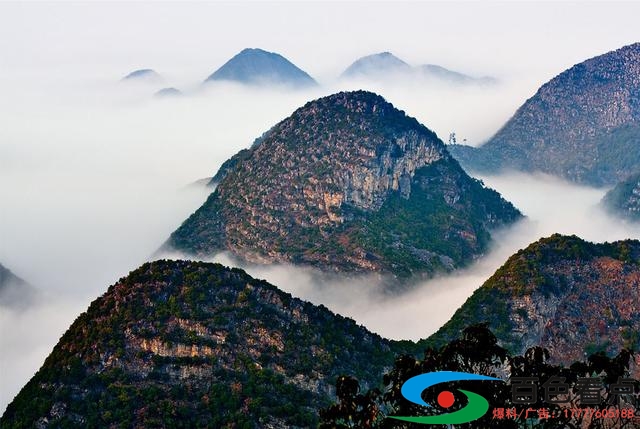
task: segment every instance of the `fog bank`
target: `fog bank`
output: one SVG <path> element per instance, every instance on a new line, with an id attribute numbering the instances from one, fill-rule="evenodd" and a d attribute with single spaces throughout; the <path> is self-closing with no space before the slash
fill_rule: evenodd
<path id="1" fill-rule="evenodd" d="M 447 275 L 442 275 L 415 286 L 411 291 L 391 297 L 372 276 L 368 276 L 330 281 L 319 281 L 317 273 L 310 269 L 282 265 L 274 266 L 242 266 L 253 276 L 265 279 L 296 296 L 317 304 L 323 304 L 335 312 L 351 317 L 371 330 L 387 338 L 416 340 L 427 337 L 444 324 L 475 290 L 480 286 L 514 253 L 541 238 L 557 233 L 569 235 L 573 234 L 590 241 L 599 242 L 620 240 L 630 238 L 640 239 L 640 224 L 624 222 L 607 214 L 597 205 L 607 190 L 579 186 L 545 175 L 528 175 L 515 173 L 499 176 L 483 177 L 485 184 L 497 190 L 507 199 L 515 204 L 528 217 L 512 226 L 493 233 L 493 243 L 489 252 L 469 267 Z M 212 260 L 228 265 L 238 264 L 226 254 L 221 254 Z"/>
<path id="2" fill-rule="evenodd" d="M 114 282 L 147 260 L 190 213 L 200 206 L 211 190 L 188 184 L 213 175 L 221 163 L 309 100 L 341 90 L 372 89 L 445 139 L 454 131 L 459 141 L 477 145 L 489 138 L 540 85 L 574 63 L 635 41 L 639 4 L 600 3 L 452 3 L 448 2 L 380 3 L 160 3 L 13 3 L 0 3 L 0 262 L 34 285 L 45 298 L 26 308 L 0 308 L 0 412 L 35 372 L 71 322 Z M 288 267 L 249 267 L 249 271 L 302 298 L 350 316 L 380 334 L 394 338 L 422 338 L 435 330 L 511 253 L 531 241 L 554 232 L 574 233 L 596 241 L 639 236 L 637 227 L 612 220 L 593 207 L 604 191 L 572 186 L 543 177 L 485 178 L 531 218 L 498 234 L 491 253 L 466 270 L 432 280 L 403 295 L 390 298 L 368 278 L 321 282 L 305 269 Z M 308 91 L 289 91 L 221 84 L 202 89 L 201 81 L 246 46 L 279 52 L 319 81 L 319 88 Z M 439 85 L 421 81 L 345 82 L 336 77 L 358 57 L 387 50 L 413 65 L 433 63 L 467 74 L 496 76 L 502 83 L 491 88 Z M 119 78 L 139 68 L 153 68 L 165 79 L 163 83 L 122 83 Z M 181 89 L 185 97 L 157 99 L 152 94 L 168 85 Z M 545 31 L 540 33 L 540 20 L 545 20 Z"/>

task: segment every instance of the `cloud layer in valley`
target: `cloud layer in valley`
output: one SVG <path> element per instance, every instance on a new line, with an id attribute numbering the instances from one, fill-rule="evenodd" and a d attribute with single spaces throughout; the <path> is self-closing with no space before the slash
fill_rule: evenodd
<path id="1" fill-rule="evenodd" d="M 478 287 L 487 279 L 516 251 L 541 238 L 557 233 L 569 235 L 574 234 L 591 241 L 600 242 L 631 238 L 640 239 L 640 224 L 624 222 L 607 214 L 598 205 L 606 190 L 578 186 L 544 175 L 513 174 L 483 178 L 487 185 L 496 189 L 523 211 L 527 218 L 511 227 L 495 232 L 493 246 L 488 254 L 467 268 L 417 284 L 409 291 L 393 295 L 383 288 L 380 281 L 374 276 L 327 279 L 311 269 L 284 265 L 264 266 L 246 265 L 242 266 L 253 276 L 265 279 L 294 295 L 318 304 L 323 304 L 335 312 L 351 317 L 371 330 L 387 338 L 416 340 L 427 337 L 444 324 L 472 293 Z M 229 265 L 242 265 L 226 254 L 220 254 L 210 260 Z M 180 255 L 169 255 L 173 257 L 185 257 Z"/>
<path id="2" fill-rule="evenodd" d="M 0 412 L 40 366 L 66 328 L 107 287 L 151 257 L 171 232 L 203 202 L 210 190 L 190 183 L 213 174 L 221 163 L 308 100 L 340 90 L 364 88 L 374 90 L 446 139 L 451 131 L 474 145 L 489 137 L 539 85 L 575 62 L 634 41 L 639 5 L 585 4 L 533 5 L 421 3 L 389 4 L 287 3 L 152 4 L 62 3 L 24 3 L 0 4 L 0 202 L 0 262 L 39 289 L 42 298 L 26 309 L 0 308 Z M 389 296 L 372 286 L 369 278 L 320 283 L 306 269 L 287 267 L 249 267 L 249 271 L 302 298 L 326 305 L 389 337 L 419 339 L 434 331 L 514 250 L 552 232 L 573 233 L 598 241 L 640 236 L 638 227 L 611 219 L 593 207 L 605 191 L 581 188 L 541 176 L 484 178 L 530 217 L 526 222 L 496 234 L 496 245 L 489 255 L 467 270 L 427 282 L 402 296 Z M 322 83 L 312 91 L 280 91 L 219 84 L 202 89 L 199 82 L 244 47 L 259 47 L 282 53 Z M 502 84 L 486 88 L 436 86 L 420 82 L 346 82 L 335 79 L 356 57 L 387 50 L 413 64 L 434 63 L 474 75 L 495 75 Z M 154 67 L 166 82 L 140 84 L 119 82 L 120 78 L 135 69 Z M 163 86 L 177 86 L 185 97 L 156 99 L 151 95 Z M 545 18 L 547 32 L 540 34 L 538 21 Z"/>

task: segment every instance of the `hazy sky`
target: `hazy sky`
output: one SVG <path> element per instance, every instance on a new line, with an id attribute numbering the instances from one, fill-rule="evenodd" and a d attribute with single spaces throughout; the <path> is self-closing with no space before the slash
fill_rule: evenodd
<path id="1" fill-rule="evenodd" d="M 345 68 L 357 57 L 388 49 L 410 63 L 435 63 L 471 72 L 494 74 L 526 73 L 548 77 L 579 61 L 639 40 L 637 18 L 640 14 L 640 2 L 456 2 L 235 2 L 225 3 L 151 2 L 127 3 L 37 3 L 25 2 L 0 4 L 0 59 L 3 70 L 31 73 L 41 68 L 85 71 L 89 69 L 122 74 L 134 68 L 152 67 L 169 76 L 182 80 L 201 80 L 239 50 L 246 47 L 258 47 L 279 52 L 320 80 L 329 79 Z"/>
<path id="2" fill-rule="evenodd" d="M 368 86 L 444 137 L 454 130 L 475 145 L 491 135 L 541 84 L 573 64 L 639 40 L 640 3 L 530 3 L 518 2 L 374 3 L 244 2 L 222 3 L 0 3 L 0 262 L 47 294 L 48 299 L 24 312 L 0 310 L 0 412 L 40 365 L 69 323 L 111 284 L 149 258 L 175 228 L 202 203 L 208 191 L 186 184 L 213 174 L 223 161 L 310 99 L 342 89 L 356 88 L 334 80 L 358 56 L 388 50 L 412 64 L 434 63 L 471 74 L 497 76 L 504 84 L 490 89 L 459 89 L 384 83 Z M 342 285 L 325 285 L 323 290 L 305 279 L 306 273 L 284 267 L 254 271 L 295 294 L 346 313 L 378 332 L 398 338 L 417 338 L 432 332 L 514 250 L 553 232 L 575 233 L 595 241 L 640 236 L 638 227 L 610 219 L 593 208 L 605 191 L 576 187 L 542 177 L 497 178 L 488 180 L 528 215 L 531 222 L 505 233 L 499 246 L 474 268 L 450 277 L 433 280 L 410 296 L 383 302 L 356 284 L 349 285 L 354 294 Z M 208 91 L 196 92 L 197 84 L 244 47 L 258 47 L 281 53 L 324 84 L 316 90 L 290 93 L 220 85 Z M 154 68 L 166 78 L 166 84 L 182 88 L 191 96 L 175 100 L 153 100 L 150 95 L 160 87 L 120 84 L 119 78 L 137 68 Z M 420 305 L 438 298 L 440 313 L 425 319 Z M 407 318 L 420 318 L 422 324 L 409 333 Z M 552 204 L 557 211 L 540 210 Z"/>

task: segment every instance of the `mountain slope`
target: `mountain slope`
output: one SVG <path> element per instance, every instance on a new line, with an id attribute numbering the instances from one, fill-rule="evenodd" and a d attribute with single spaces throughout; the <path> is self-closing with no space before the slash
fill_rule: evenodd
<path id="1" fill-rule="evenodd" d="M 241 150 L 223 163 L 215 174 L 210 180 L 208 186 L 215 186 L 223 180 L 229 172 L 233 171 L 239 164 L 249 158 L 253 149 L 261 143 L 269 134 L 271 130 L 268 130 L 259 137 L 254 140 L 250 148 Z"/>
<path id="2" fill-rule="evenodd" d="M 288 60 L 279 54 L 265 51 L 261 49 L 246 48 L 232 58 L 207 78 L 205 82 L 218 81 L 233 81 L 245 84 L 274 84 L 291 86 L 296 87 L 308 87 L 317 85 L 315 80 Z"/>
<path id="3" fill-rule="evenodd" d="M 640 345 L 640 314 L 637 310 L 640 306 L 640 241 L 630 240 L 600 244 L 589 243 L 574 236 L 562 236 L 557 234 L 532 244 L 515 254 L 484 283 L 437 333 L 430 337 L 430 341 L 440 344 L 456 338 L 462 328 L 474 323 L 486 322 L 504 346 L 512 352 L 520 354 L 529 347 L 539 345 L 549 349 L 554 360 L 568 364 L 600 350 L 613 354 L 625 347 L 637 350 Z"/>
<path id="4" fill-rule="evenodd" d="M 183 261 L 158 261 L 144 265 L 116 283 L 71 325 L 41 368 L 8 407 L 0 422 L 0 428 L 51 426 L 60 427 L 268 427 L 278 428 L 315 426 L 317 409 L 328 404 L 334 396 L 333 386 L 338 375 L 345 373 L 357 374 L 366 383 L 376 383 L 386 366 L 392 365 L 395 353 L 417 353 L 417 345 L 385 340 L 345 318 L 292 297 L 266 282 L 252 278 L 242 271 L 213 264 Z"/>
<path id="5" fill-rule="evenodd" d="M 615 184 L 640 169 L 640 42 L 580 63 L 565 71 L 541 87 L 486 144 L 477 149 L 464 146 L 453 146 L 448 148 L 464 167 L 473 171 L 492 172 L 504 169 L 514 169 L 524 171 L 540 171 L 558 176 L 576 182 L 596 185 Z"/>
<path id="6" fill-rule="evenodd" d="M 310 265 L 329 271 L 390 273 L 403 277 L 442 270 L 450 270 L 465 264 L 485 252 L 490 238 L 489 229 L 520 219 L 520 212 L 493 191 L 466 175 L 435 134 L 372 92 L 358 91 L 340 93 L 310 102 L 271 129 L 258 142 L 223 165 L 224 174 L 215 175 L 219 185 L 202 207 L 189 217 L 169 239 L 165 247 L 204 257 L 226 250 L 247 261 L 261 263 L 283 262 Z"/>
<path id="7" fill-rule="evenodd" d="M 612 213 L 631 220 L 640 220 L 640 174 L 635 174 L 618 184 L 604 195 L 601 205 Z"/>
<path id="8" fill-rule="evenodd" d="M 31 285 L 24 280 L 14 274 L 8 269 L 1 264 L 0 265 L 0 307 L 13 308 L 17 308 L 24 307 L 34 299 L 36 295 L 36 292 Z"/>

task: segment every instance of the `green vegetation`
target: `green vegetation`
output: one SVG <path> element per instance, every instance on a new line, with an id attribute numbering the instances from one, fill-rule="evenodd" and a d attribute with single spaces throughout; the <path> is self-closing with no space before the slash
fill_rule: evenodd
<path id="1" fill-rule="evenodd" d="M 263 281 L 253 279 L 242 271 L 215 264 L 181 261 L 158 261 L 144 265 L 109 288 L 106 294 L 94 301 L 86 312 L 80 315 L 61 339 L 43 365 L 8 407 L 0 422 L 0 428 L 33 428 L 40 419 L 46 418 L 53 427 L 95 428 L 110 427 L 212 427 L 256 428 L 271 424 L 278 427 L 312 427 L 317 425 L 317 410 L 331 403 L 333 384 L 341 372 L 356 374 L 361 380 L 374 382 L 398 353 L 418 353 L 419 347 L 413 343 L 384 340 L 348 319 L 294 298 Z"/>
<path id="2" fill-rule="evenodd" d="M 46 420 L 53 427 L 91 428 L 112 427 L 214 427 L 218 428 L 299 427 L 388 427 L 383 415 L 419 412 L 399 397 L 399 387 L 410 376 L 429 371 L 450 370 L 502 375 L 507 371 L 525 376 L 565 375 L 571 383 L 580 374 L 600 374 L 608 385 L 627 372 L 631 350 L 637 350 L 639 326 L 638 313 L 627 310 L 638 302 L 637 289 L 627 287 L 639 275 L 640 243 L 631 241 L 595 245 L 573 237 L 553 236 L 539 241 L 512 256 L 440 331 L 426 342 L 389 341 L 367 331 L 353 321 L 292 297 L 264 281 L 253 279 L 241 270 L 214 264 L 184 261 L 158 261 L 144 265 L 114 285 L 71 325 L 44 364 L 13 401 L 0 420 L 0 428 L 31 428 Z M 509 393 L 501 382 L 470 388 L 502 407 L 509 405 Z M 553 302 L 552 314 L 560 318 L 564 331 L 553 331 L 556 321 L 544 314 Z M 551 331 L 542 341 L 538 325 Z M 556 356 L 532 345 L 550 346 Z M 495 427 L 480 419 L 474 427 Z M 609 300 L 606 311 L 602 311 L 603 296 Z M 582 363 L 585 351 L 592 356 Z"/>
<path id="3" fill-rule="evenodd" d="M 218 186 L 205 203 L 171 235 L 166 246 L 191 254 L 207 255 L 226 250 L 244 259 L 311 265 L 328 271 L 389 273 L 403 279 L 418 275 L 447 271 L 465 265 L 486 251 L 492 229 L 518 220 L 521 216 L 518 210 L 480 182 L 469 177 L 449 155 L 444 145 L 434 133 L 375 94 L 364 91 L 340 93 L 309 102 L 263 135 L 250 149 L 242 151 L 223 164 L 213 181 L 219 181 Z"/>
<path id="4" fill-rule="evenodd" d="M 483 323 L 465 328 L 460 338 L 455 339 L 439 348 L 426 348 L 423 359 L 402 355 L 396 358 L 394 367 L 382 377 L 381 388 L 370 389 L 362 392 L 357 379 L 349 375 L 342 375 L 336 382 L 337 402 L 321 411 L 320 429 L 347 428 L 370 429 L 386 428 L 403 429 L 417 429 L 425 426 L 386 418 L 388 416 L 423 416 L 455 412 L 467 404 L 459 400 L 452 408 L 444 410 L 435 404 L 440 388 L 426 389 L 421 396 L 428 403 L 434 404 L 431 408 L 415 405 L 401 395 L 401 386 L 410 378 L 423 373 L 439 371 L 457 371 L 484 375 L 500 378 L 506 381 L 458 382 L 447 383 L 446 390 L 467 389 L 487 399 L 489 403 L 489 412 L 477 420 L 463 424 L 456 424 L 455 428 L 468 429 L 498 428 L 503 429 L 554 429 L 559 427 L 593 429 L 610 428 L 634 428 L 638 424 L 632 419 L 618 417 L 623 409 L 637 409 L 633 399 L 616 396 L 610 387 L 621 378 L 631 378 L 632 352 L 623 349 L 617 356 L 610 358 L 600 353 L 591 354 L 586 362 L 578 361 L 566 367 L 551 363 L 549 350 L 539 347 L 531 347 L 521 355 L 513 355 L 499 345 L 496 337 Z M 589 419 L 585 414 L 566 413 L 562 411 L 581 407 L 578 383 L 579 377 L 601 377 L 604 387 L 601 404 L 588 406 L 601 411 L 606 410 L 618 411 L 617 417 L 606 419 Z M 537 401 L 525 405 L 514 403 L 510 377 L 539 377 Z M 545 400 L 543 384 L 552 377 L 563 377 L 570 392 L 567 404 L 555 404 Z M 553 418 L 541 418 L 534 412 L 534 418 L 526 419 L 518 414 L 517 418 L 494 418 L 492 411 L 497 408 L 505 409 L 516 408 L 518 412 L 527 408 L 534 410 L 547 409 Z M 635 392 L 640 388 L 640 382 L 634 381 Z M 447 428 L 447 425 L 430 425 L 434 428 Z"/>
<path id="5" fill-rule="evenodd" d="M 540 171 L 580 183 L 599 186 L 616 184 L 633 174 L 637 174 L 640 163 L 640 128 L 638 124 L 640 80 L 638 65 L 640 61 L 640 43 L 636 43 L 577 64 L 546 83 L 516 111 L 512 118 L 483 146 L 476 148 L 460 145 L 450 145 L 449 149 L 465 168 L 477 172 L 496 172 L 501 170 Z"/>
<path id="6" fill-rule="evenodd" d="M 633 220 L 640 220 L 640 195 L 637 195 L 640 179 L 640 174 L 635 174 L 618 184 L 605 195 L 602 201 L 602 205 L 611 212 L 619 216 Z"/>
<path id="7" fill-rule="evenodd" d="M 444 271 L 463 266 L 486 250 L 491 238 L 486 226 L 495 226 L 517 220 L 521 215 L 495 191 L 485 188 L 481 182 L 466 176 L 454 162 L 442 160 L 417 170 L 414 179 L 414 184 L 410 196 L 406 199 L 396 192 L 389 197 L 380 210 L 374 213 L 356 216 L 355 227 L 355 240 L 368 252 L 382 259 L 399 277 L 407 277 L 422 272 Z M 489 219 L 501 219 L 493 225 Z"/>
<path id="8" fill-rule="evenodd" d="M 635 306 L 640 299 L 634 280 L 640 272 L 640 242 L 633 240 L 596 244 L 584 241 L 577 237 L 556 234 L 532 244 L 512 256 L 473 294 L 444 326 L 428 339 L 428 344 L 441 346 L 454 338 L 466 326 L 485 321 L 510 353 L 520 353 L 545 339 L 568 356 L 580 357 L 585 349 L 588 355 L 600 351 L 617 354 L 623 347 L 635 345 L 636 337 L 633 333 L 640 330 L 640 318 L 637 313 L 626 311 L 629 305 Z"/>

